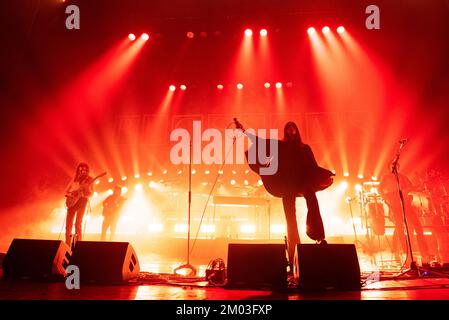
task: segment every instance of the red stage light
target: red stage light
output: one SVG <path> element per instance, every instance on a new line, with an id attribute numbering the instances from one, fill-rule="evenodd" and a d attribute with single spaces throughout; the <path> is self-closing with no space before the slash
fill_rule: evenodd
<path id="1" fill-rule="evenodd" d="M 175 91 L 176 90 L 176 86 L 174 85 L 170 85 L 169 88 L 170 91 Z"/>
<path id="2" fill-rule="evenodd" d="M 243 89 L 243 84 L 239 83 L 238 83 L 236 87 L 238 87 L 236 88 L 240 90 Z"/>
<path id="3" fill-rule="evenodd" d="M 187 38 L 191 39 L 194 38 L 194 33 L 189 31 L 190 32 L 187 32 L 186 36 L 187 34 Z"/>
<path id="4" fill-rule="evenodd" d="M 180 89 L 184 91 L 187 89 L 186 85 L 180 85 Z"/>
<path id="5" fill-rule="evenodd" d="M 147 33 L 143 33 L 141 36 L 141 38 L 145 41 L 149 40 L 149 35 Z"/>
<path id="6" fill-rule="evenodd" d="M 309 35 L 312 35 L 316 33 L 316 29 L 313 27 L 309 27 L 307 31 Z"/>
<path id="7" fill-rule="evenodd" d="M 329 33 L 330 32 L 330 28 L 327 26 L 326 26 L 322 28 L 322 33 L 325 34 Z"/>
<path id="8" fill-rule="evenodd" d="M 282 83 L 281 82 L 277 82 L 275 86 L 277 86 L 275 87 L 279 89 L 282 88 Z"/>
<path id="9" fill-rule="evenodd" d="M 340 26 L 337 28 L 337 32 L 340 34 L 342 34 L 345 30 L 346 29 L 342 26 Z"/>
<path id="10" fill-rule="evenodd" d="M 251 37 L 253 33 L 254 32 L 250 29 L 246 29 L 244 33 L 246 37 Z"/>
<path id="11" fill-rule="evenodd" d="M 134 41 L 136 38 L 136 36 L 132 33 L 131 32 L 128 36 L 128 38 L 132 41 Z"/>
<path id="12" fill-rule="evenodd" d="M 260 32 L 260 36 L 262 37 L 266 37 L 268 33 L 266 29 L 261 29 Z"/>
<path id="13" fill-rule="evenodd" d="M 264 85 L 265 88 L 270 88 L 271 84 L 268 82 L 267 81 Z"/>
<path id="14" fill-rule="evenodd" d="M 224 86 L 222 84 L 218 84 L 217 87 L 218 90 L 223 90 Z"/>

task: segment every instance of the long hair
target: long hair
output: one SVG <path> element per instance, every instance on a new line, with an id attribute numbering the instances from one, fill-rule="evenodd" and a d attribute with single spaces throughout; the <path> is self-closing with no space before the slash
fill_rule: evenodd
<path id="1" fill-rule="evenodd" d="M 303 146 L 304 144 L 300 135 L 299 130 L 297 126 L 294 122 L 288 121 L 284 127 L 284 141 L 291 141 L 295 142 L 298 146 Z M 293 127 L 296 131 L 297 132 L 293 135 L 292 139 L 289 139 L 289 134 L 288 136 L 287 130 L 289 127 Z"/>
<path id="2" fill-rule="evenodd" d="M 85 163 L 81 162 L 83 163 L 79 163 L 76 169 L 74 181 L 79 181 L 80 177 L 79 176 L 79 172 L 80 168 L 85 167 L 87 168 L 87 176 L 89 173 L 89 166 Z"/>

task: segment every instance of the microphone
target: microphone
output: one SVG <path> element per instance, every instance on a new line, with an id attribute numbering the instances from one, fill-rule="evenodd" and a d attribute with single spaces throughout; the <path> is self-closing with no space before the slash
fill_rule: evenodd
<path id="1" fill-rule="evenodd" d="M 237 129 L 241 129 L 241 130 L 245 131 L 243 128 L 243 127 L 237 119 L 238 118 L 233 118 L 233 120 L 235 124 Z"/>
<path id="2" fill-rule="evenodd" d="M 398 142 L 403 145 L 404 145 L 408 142 L 408 138 L 404 138 L 406 139 L 402 139 Z"/>

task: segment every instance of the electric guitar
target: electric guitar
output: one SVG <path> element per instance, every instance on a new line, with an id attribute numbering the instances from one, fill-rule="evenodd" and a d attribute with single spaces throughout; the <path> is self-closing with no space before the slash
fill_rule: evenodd
<path id="1" fill-rule="evenodd" d="M 65 203 L 67 208 L 71 208 L 72 207 L 78 202 L 82 195 L 84 190 L 98 179 L 106 175 L 107 173 L 108 172 L 103 172 L 88 182 L 84 183 L 81 183 L 77 189 L 67 193 L 65 196 L 66 197 L 66 201 Z"/>

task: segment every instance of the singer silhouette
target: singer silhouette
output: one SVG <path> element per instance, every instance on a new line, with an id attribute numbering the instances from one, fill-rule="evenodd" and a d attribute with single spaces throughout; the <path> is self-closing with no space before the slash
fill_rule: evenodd
<path id="1" fill-rule="evenodd" d="M 259 174 L 267 191 L 274 196 L 283 198 L 282 199 L 287 225 L 289 260 L 293 261 L 296 245 L 300 243 L 296 214 L 296 197 L 304 197 L 307 205 L 306 234 L 318 243 L 326 243 L 325 238 L 325 233 L 318 202 L 316 195 L 317 191 L 327 189 L 333 182 L 333 177 L 335 174 L 328 170 L 318 166 L 313 153 L 311 147 L 302 141 L 298 128 L 294 122 L 288 122 L 284 128 L 284 139 L 278 142 L 278 152 L 273 157 L 277 157 L 278 169 L 276 173 L 272 175 L 261 175 L 259 169 L 267 164 L 256 163 L 256 165 L 249 163 L 250 168 L 258 174 Z M 251 148 L 255 148 L 258 155 L 257 146 L 270 146 L 271 142 L 256 136 L 250 132 L 245 130 L 241 124 L 234 118 L 235 123 L 237 128 L 242 130 L 252 142 Z M 249 149 L 246 154 L 248 159 Z"/>

